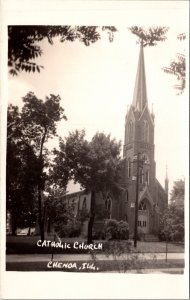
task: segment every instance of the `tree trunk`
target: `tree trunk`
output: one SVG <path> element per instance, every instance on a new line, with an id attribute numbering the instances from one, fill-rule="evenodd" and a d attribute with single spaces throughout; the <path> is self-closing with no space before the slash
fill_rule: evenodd
<path id="1" fill-rule="evenodd" d="M 44 220 L 42 216 L 42 198 L 41 200 L 42 185 L 41 178 L 43 170 L 43 159 L 42 155 L 43 151 L 43 146 L 45 141 L 47 130 L 46 126 L 45 129 L 44 133 L 42 137 L 40 148 L 39 161 L 40 166 L 41 170 L 40 168 L 38 187 L 38 197 L 39 215 L 39 222 L 40 232 L 41 240 L 44 241 Z"/>
<path id="2" fill-rule="evenodd" d="M 11 221 L 10 219 L 11 227 L 11 234 L 12 236 L 16 236 L 17 234 L 17 220 L 16 222 L 17 218 L 16 213 L 13 207 L 11 210 Z"/>
<path id="3" fill-rule="evenodd" d="M 42 207 L 41 194 L 41 190 L 38 184 L 38 197 L 39 213 L 39 224 L 40 232 L 41 240 L 44 241 L 44 226 L 42 216 Z"/>
<path id="4" fill-rule="evenodd" d="M 14 217 L 12 217 L 11 228 L 12 226 L 11 230 L 12 228 L 12 235 L 15 236 L 17 235 L 17 227 L 16 222 Z"/>
<path id="5" fill-rule="evenodd" d="M 166 238 L 166 261 L 167 263 L 167 259 L 168 249 L 168 238 Z"/>
<path id="6" fill-rule="evenodd" d="M 95 214 L 95 191 L 91 191 L 91 202 L 90 213 L 90 217 L 88 225 L 88 242 L 89 244 L 92 243 L 92 231 L 94 222 Z"/>

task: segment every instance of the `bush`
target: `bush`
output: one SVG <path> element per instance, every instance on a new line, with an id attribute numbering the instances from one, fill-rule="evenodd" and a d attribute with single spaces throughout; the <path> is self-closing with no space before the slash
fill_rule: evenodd
<path id="1" fill-rule="evenodd" d="M 127 222 L 123 221 L 119 221 L 112 219 L 110 219 L 106 221 L 105 226 L 105 234 L 107 239 L 128 240 L 129 238 L 129 226 Z"/>
<path id="2" fill-rule="evenodd" d="M 127 222 L 123 221 L 119 221 L 117 228 L 118 232 L 118 235 L 119 239 L 124 240 L 128 240 L 129 238 L 129 226 Z"/>
<path id="3" fill-rule="evenodd" d="M 70 224 L 66 225 L 61 229 L 59 229 L 58 234 L 61 238 L 64 237 L 78 237 L 81 233 L 81 224 L 79 223 L 75 223 L 77 224 Z"/>
<path id="4" fill-rule="evenodd" d="M 169 233 L 164 231 L 165 230 L 160 230 L 159 237 L 160 241 L 165 241 L 167 240 L 169 242 L 184 242 L 184 226 L 181 224 L 175 224 L 177 225 L 173 225 L 171 233 L 170 231 Z"/>
<path id="5" fill-rule="evenodd" d="M 97 231 L 93 232 L 93 237 L 92 235 L 93 239 L 98 240 L 104 240 L 105 238 L 105 232 L 103 231 Z"/>

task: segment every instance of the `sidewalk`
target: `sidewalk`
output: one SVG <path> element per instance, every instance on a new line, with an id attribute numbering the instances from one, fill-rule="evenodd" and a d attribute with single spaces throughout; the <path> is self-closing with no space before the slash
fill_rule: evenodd
<path id="1" fill-rule="evenodd" d="M 6 255 L 6 262 L 47 262 L 51 259 L 52 255 L 50 254 L 25 254 L 17 255 L 19 254 L 14 255 L 10 254 L 11 255 Z M 92 260 L 92 256 L 87 254 L 53 254 L 53 259 L 57 261 L 90 261 Z M 154 257 L 158 260 L 165 260 L 167 254 L 163 253 L 143 253 L 145 254 L 139 253 L 141 254 L 135 253 L 131 253 L 129 254 L 125 254 L 118 257 L 117 256 L 117 260 L 125 260 L 130 258 L 133 256 L 138 256 L 138 258 L 143 259 L 153 259 Z M 184 253 L 168 253 L 167 255 L 167 259 L 170 260 L 184 260 Z M 106 261 L 113 260 L 112 256 L 107 257 L 106 255 L 98 254 L 97 253 L 96 258 L 96 259 L 101 261 L 102 260 Z"/>
<path id="2" fill-rule="evenodd" d="M 176 274 L 174 275 L 178 274 L 182 274 L 184 273 L 184 269 L 182 268 L 159 268 L 157 269 L 141 269 L 137 270 L 131 269 L 133 270 L 128 270 L 124 273 L 131 274 Z M 118 273 L 118 271 L 105 271 L 105 273 Z"/>

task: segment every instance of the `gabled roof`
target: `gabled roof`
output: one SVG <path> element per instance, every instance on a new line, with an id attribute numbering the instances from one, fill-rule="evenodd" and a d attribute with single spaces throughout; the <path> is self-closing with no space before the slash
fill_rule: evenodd
<path id="1" fill-rule="evenodd" d="M 147 198 L 151 205 L 151 207 L 154 203 L 154 202 L 150 193 L 147 185 L 146 185 L 143 191 L 140 192 L 139 197 L 139 203 L 145 198 Z"/>
<path id="2" fill-rule="evenodd" d="M 146 103 L 146 105 L 144 107 L 143 112 L 142 110 L 141 114 L 139 118 L 139 122 L 144 114 L 145 110 L 149 111 L 148 112 L 149 117 L 152 124 L 154 127 L 154 122 L 148 107 L 148 103 Z"/>

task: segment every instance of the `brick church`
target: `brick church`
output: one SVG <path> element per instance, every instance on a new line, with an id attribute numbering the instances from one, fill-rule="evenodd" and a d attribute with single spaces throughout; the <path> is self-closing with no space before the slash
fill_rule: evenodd
<path id="1" fill-rule="evenodd" d="M 157 234 L 159 230 L 159 214 L 167 207 L 168 201 L 168 179 L 166 174 L 165 183 L 165 190 L 156 178 L 156 170 L 154 136 L 154 114 L 149 109 L 148 105 L 143 47 L 140 45 L 140 51 L 133 98 L 131 105 L 126 114 L 125 121 L 125 128 L 122 165 L 122 180 L 121 184 L 123 188 L 122 194 L 116 200 L 108 191 L 107 195 L 96 194 L 96 205 L 103 205 L 109 211 L 108 218 L 120 220 L 124 220 L 128 222 L 131 235 L 134 231 L 135 213 L 135 204 L 137 192 L 137 178 L 138 180 L 138 229 L 145 234 Z M 83 208 L 90 210 L 90 194 L 87 194 L 83 191 L 66 195 L 68 203 L 72 203 L 75 208 L 75 216 Z M 87 228 L 88 220 L 83 225 L 83 235 L 85 236 L 87 232 Z M 99 222 L 97 219 L 93 227 L 96 228 Z"/>

